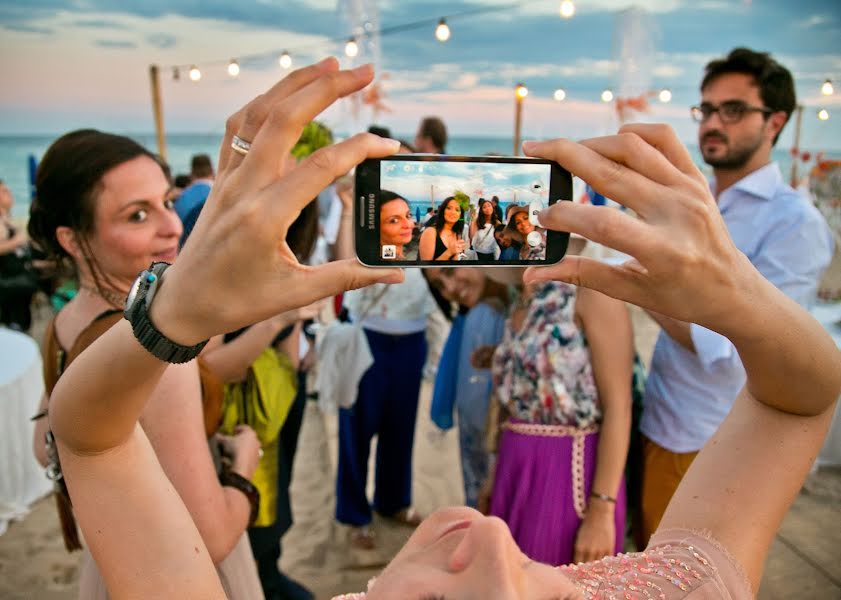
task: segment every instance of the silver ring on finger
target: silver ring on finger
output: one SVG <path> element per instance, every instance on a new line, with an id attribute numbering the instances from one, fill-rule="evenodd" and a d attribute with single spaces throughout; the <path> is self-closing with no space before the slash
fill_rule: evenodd
<path id="1" fill-rule="evenodd" d="M 251 148 L 251 143 L 243 139 L 236 135 L 234 135 L 231 142 L 231 146 L 232 150 L 245 157 L 249 152 Z"/>

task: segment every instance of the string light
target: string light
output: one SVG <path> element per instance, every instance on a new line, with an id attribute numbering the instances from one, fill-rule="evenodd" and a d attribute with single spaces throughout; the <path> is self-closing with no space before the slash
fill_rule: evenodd
<path id="1" fill-rule="evenodd" d="M 821 93 L 826 96 L 830 96 L 834 93 L 834 89 L 832 83 L 830 79 L 826 79 L 821 87 Z"/>
<path id="2" fill-rule="evenodd" d="M 517 99 L 521 100 L 528 96 L 529 90 L 523 83 L 518 83 L 515 89 L 515 94 Z"/>
<path id="3" fill-rule="evenodd" d="M 439 22 L 435 31 L 435 35 L 438 40 L 442 42 L 446 42 L 451 37 L 451 31 L 444 18 L 441 18 Z"/>
<path id="4" fill-rule="evenodd" d="M 235 60 L 231 60 L 228 65 L 227 70 L 228 74 L 232 77 L 237 77 L 240 72 L 240 68 L 238 62 Z"/>
<path id="5" fill-rule="evenodd" d="M 659 93 L 658 97 L 661 103 L 669 103 L 672 99 L 672 93 L 668 88 L 662 89 Z"/>
<path id="6" fill-rule="evenodd" d="M 817 114 L 819 120 L 824 121 L 828 120 L 829 118 L 829 112 L 825 109 L 820 109 Z"/>
<path id="7" fill-rule="evenodd" d="M 280 67 L 284 69 L 288 69 L 292 66 L 292 61 L 291 57 L 287 51 L 284 51 L 280 56 L 278 60 Z"/>
<path id="8" fill-rule="evenodd" d="M 355 38 L 351 37 L 348 41 L 345 46 L 345 55 L 351 58 L 358 56 L 359 48 Z"/>
<path id="9" fill-rule="evenodd" d="M 566 97 L 566 91 L 561 88 L 557 88 L 559 89 L 556 89 L 553 96 L 556 101 L 563 101 Z"/>
<path id="10" fill-rule="evenodd" d="M 610 102 L 614 99 L 614 95 L 612 91 L 609 89 L 605 89 L 601 94 L 601 100 L 606 103 Z"/>
<path id="11" fill-rule="evenodd" d="M 575 3 L 571 0 L 563 0 L 560 4 L 560 16 L 563 18 L 568 19 L 572 17 L 575 13 Z"/>
<path id="12" fill-rule="evenodd" d="M 198 67 L 194 65 L 189 69 L 189 75 L 190 79 L 194 82 L 198 82 L 201 78 L 202 74 Z"/>

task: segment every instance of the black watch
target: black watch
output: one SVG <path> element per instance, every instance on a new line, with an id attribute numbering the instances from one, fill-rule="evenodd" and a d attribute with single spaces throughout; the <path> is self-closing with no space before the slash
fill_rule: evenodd
<path id="1" fill-rule="evenodd" d="M 149 308 L 166 270 L 170 265 L 162 261 L 151 265 L 148 269 L 141 272 L 133 284 L 127 297 L 124 312 L 124 316 L 131 324 L 135 336 L 142 346 L 152 354 L 161 360 L 172 363 L 185 363 L 195 358 L 205 346 L 207 340 L 193 346 L 183 346 L 169 339 L 156 328 L 149 318 Z"/>

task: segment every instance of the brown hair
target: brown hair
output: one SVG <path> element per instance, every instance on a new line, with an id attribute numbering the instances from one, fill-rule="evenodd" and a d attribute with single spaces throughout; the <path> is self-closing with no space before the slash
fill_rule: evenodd
<path id="1" fill-rule="evenodd" d="M 429 138 L 435 146 L 439 149 L 441 153 L 445 152 L 446 145 L 448 140 L 446 127 L 443 121 L 437 117 L 427 117 L 422 120 L 419 129 L 420 136 Z"/>

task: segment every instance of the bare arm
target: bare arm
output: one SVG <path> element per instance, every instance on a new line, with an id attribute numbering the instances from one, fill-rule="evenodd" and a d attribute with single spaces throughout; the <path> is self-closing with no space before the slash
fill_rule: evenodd
<path id="1" fill-rule="evenodd" d="M 627 457 L 631 423 L 631 384 L 633 360 L 633 336 L 629 314 L 623 302 L 615 300 L 595 291 L 582 288 L 578 293 L 576 309 L 582 321 L 590 350 L 592 366 L 603 414 L 592 491 L 616 499 Z M 594 560 L 613 553 L 615 541 L 614 520 L 615 504 L 592 496 L 588 501 L 587 513 L 576 540 L 575 562 Z"/>
<path id="2" fill-rule="evenodd" d="M 12 252 L 27 243 L 28 239 L 26 233 L 22 231 L 18 231 L 11 238 L 0 240 L 0 255 L 6 254 Z"/>
<path id="3" fill-rule="evenodd" d="M 434 227 L 430 227 L 425 229 L 420 238 L 419 245 L 419 256 L 421 260 L 431 260 L 434 258 L 434 254 L 437 232 Z"/>
<path id="4" fill-rule="evenodd" d="M 693 322 L 730 338 L 738 351 L 748 376 L 747 384 L 724 423 L 699 454 L 666 511 L 661 527 L 680 527 L 708 531 L 727 548 L 744 568 L 756 590 L 769 544 L 822 444 L 841 385 L 841 355 L 829 335 L 800 307 L 761 276 L 733 244 L 704 179 L 670 128 L 656 125 L 625 126 L 618 136 L 588 140 L 580 144 L 564 140 L 529 145 L 525 153 L 554 159 L 589 182 L 594 188 L 633 209 L 639 218 L 601 207 L 560 203 L 540 215 L 541 222 L 554 229 L 571 231 L 634 256 L 634 260 L 616 267 L 573 255 L 555 267 L 528 270 L 525 278 L 528 282 L 554 278 L 590 287 L 682 321 Z"/>
<path id="5" fill-rule="evenodd" d="M 335 258 L 339 260 L 355 258 L 353 223 L 353 182 L 349 179 L 341 179 L 337 185 L 337 193 L 342 203 L 342 211 L 340 219 L 340 223 L 334 251 Z"/>

